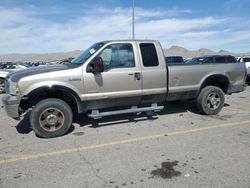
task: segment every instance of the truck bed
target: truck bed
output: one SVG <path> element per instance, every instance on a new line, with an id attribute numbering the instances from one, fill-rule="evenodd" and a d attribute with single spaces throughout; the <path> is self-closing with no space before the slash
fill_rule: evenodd
<path id="1" fill-rule="evenodd" d="M 195 98 L 200 90 L 201 86 L 213 76 L 213 80 L 220 81 L 221 79 L 221 84 L 229 84 L 229 89 L 223 91 L 227 94 L 234 93 L 232 92 L 242 91 L 242 87 L 244 87 L 244 75 L 242 74 L 245 70 L 244 64 L 240 63 L 216 63 L 214 64 L 204 63 L 202 64 L 173 64 L 167 66 L 168 70 L 168 83 L 169 91 L 168 95 L 167 100 L 175 100 L 182 99 Z M 222 81 L 222 74 L 228 82 L 228 83 Z M 216 79 L 215 75 L 219 75 Z"/>

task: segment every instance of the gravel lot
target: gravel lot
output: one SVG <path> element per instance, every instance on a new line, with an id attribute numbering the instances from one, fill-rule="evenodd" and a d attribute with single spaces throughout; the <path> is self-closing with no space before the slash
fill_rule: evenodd
<path id="1" fill-rule="evenodd" d="M 226 103 L 224 108 L 218 116 L 204 116 L 197 114 L 194 103 L 190 101 L 175 103 L 167 103 L 164 111 L 152 118 L 148 117 L 143 114 L 137 115 L 125 115 L 109 117 L 98 120 L 92 120 L 83 115 L 77 117 L 70 132 L 63 137 L 50 139 L 42 139 L 37 137 L 29 127 L 28 114 L 19 122 L 7 117 L 2 107 L 0 111 L 0 188 L 11 187 L 31 187 L 90 187 L 149 187 L 179 187 L 250 187 L 250 87 L 244 92 L 226 97 Z"/>

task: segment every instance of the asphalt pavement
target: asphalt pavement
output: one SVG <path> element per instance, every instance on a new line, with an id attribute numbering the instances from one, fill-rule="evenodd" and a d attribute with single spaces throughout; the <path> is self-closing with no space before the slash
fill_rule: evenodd
<path id="1" fill-rule="evenodd" d="M 43 139 L 36 136 L 29 126 L 29 113 L 20 122 L 6 116 L 3 108 L 0 109 L 0 188 L 25 187 L 29 188 L 50 187 L 56 188 L 71 187 L 95 188 L 127 187 L 158 188 L 167 187 L 176 188 L 187 187 L 215 187 L 229 187 L 246 188 L 250 186 L 250 87 L 244 92 L 227 96 L 225 106 L 219 115 L 213 116 L 201 115 L 197 112 L 194 101 L 184 101 L 165 104 L 165 110 L 152 117 L 145 114 L 131 114 L 107 117 L 97 120 L 90 119 L 85 115 L 78 115 L 75 119 L 72 127 L 69 133 L 62 137 L 50 139 Z"/>

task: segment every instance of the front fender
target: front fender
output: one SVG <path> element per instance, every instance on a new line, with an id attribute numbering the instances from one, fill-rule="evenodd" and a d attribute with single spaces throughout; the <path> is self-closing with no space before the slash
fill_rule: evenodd
<path id="1" fill-rule="evenodd" d="M 64 88 L 68 88 L 73 91 L 79 96 L 81 95 L 81 94 L 80 90 L 75 87 L 72 85 L 64 82 L 56 81 L 46 81 L 42 82 L 39 82 L 32 85 L 26 88 L 22 93 L 23 96 L 25 96 L 32 92 L 33 91 L 39 88 L 45 87 L 52 88 L 59 87 Z"/>

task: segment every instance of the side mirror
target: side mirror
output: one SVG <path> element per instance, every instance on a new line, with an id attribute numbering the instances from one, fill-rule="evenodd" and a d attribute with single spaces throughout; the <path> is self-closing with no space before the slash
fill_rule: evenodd
<path id="1" fill-rule="evenodd" d="M 88 72 L 90 72 L 94 73 L 94 74 L 103 72 L 104 70 L 104 65 L 103 61 L 101 57 L 98 56 L 94 58 L 89 65 Z"/>

